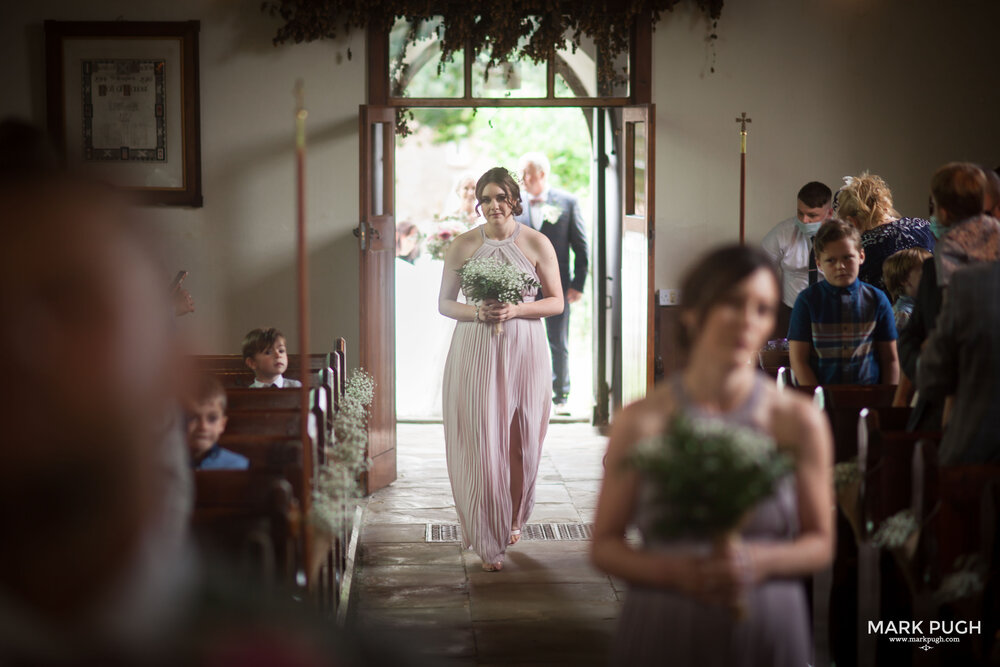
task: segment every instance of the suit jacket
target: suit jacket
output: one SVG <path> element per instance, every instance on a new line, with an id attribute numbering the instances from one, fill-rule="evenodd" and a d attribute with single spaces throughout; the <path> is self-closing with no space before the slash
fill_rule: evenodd
<path id="1" fill-rule="evenodd" d="M 917 381 L 920 392 L 933 400 L 942 400 L 946 395 L 955 394 L 954 409 L 941 441 L 940 460 L 944 464 L 1000 463 L 1000 338 L 1000 263 L 991 262 L 972 266 L 954 273 L 936 326 L 921 357 Z"/>
<path id="2" fill-rule="evenodd" d="M 913 310 L 909 324 L 901 333 L 898 344 L 901 368 L 911 380 L 915 379 L 917 361 L 920 355 L 922 345 L 934 327 L 941 308 L 942 290 L 938 285 L 935 258 L 928 258 L 924 263 Z"/>
<path id="3" fill-rule="evenodd" d="M 589 265 L 589 248 L 578 200 L 572 194 L 556 189 L 549 189 L 546 201 L 547 205 L 557 206 L 561 212 L 555 223 L 543 221 L 540 231 L 551 241 L 558 259 L 561 280 L 564 296 L 569 287 L 582 292 L 585 283 Z M 531 226 L 529 206 L 530 196 L 522 192 L 522 214 L 514 217 L 518 222 Z M 570 248 L 574 256 L 572 277 L 570 273 Z"/>

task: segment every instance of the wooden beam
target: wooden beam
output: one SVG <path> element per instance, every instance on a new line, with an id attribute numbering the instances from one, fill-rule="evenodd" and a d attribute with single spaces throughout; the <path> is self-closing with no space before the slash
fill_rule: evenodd
<path id="1" fill-rule="evenodd" d="M 652 22 L 651 17 L 642 17 L 635 22 L 632 31 L 632 38 L 630 42 L 630 96 L 634 104 L 649 104 L 653 103 L 652 94 Z"/>

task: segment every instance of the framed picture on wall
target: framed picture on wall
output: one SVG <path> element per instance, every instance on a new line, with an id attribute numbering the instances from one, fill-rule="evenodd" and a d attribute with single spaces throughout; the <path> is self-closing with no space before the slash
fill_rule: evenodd
<path id="1" fill-rule="evenodd" d="M 199 22 L 77 22 L 45 21 L 48 126 L 54 143 L 64 154 L 70 166 L 136 192 L 144 203 L 198 207 L 202 205 L 201 179 L 198 41 Z"/>

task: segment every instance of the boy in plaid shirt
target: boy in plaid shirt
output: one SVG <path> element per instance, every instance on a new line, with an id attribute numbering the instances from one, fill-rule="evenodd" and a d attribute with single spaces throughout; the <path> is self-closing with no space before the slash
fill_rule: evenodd
<path id="1" fill-rule="evenodd" d="M 896 344 L 897 333 L 891 305 L 882 290 L 858 280 L 859 270 L 865 256 L 857 229 L 849 223 L 839 220 L 832 220 L 823 224 L 814 238 L 814 250 L 824 279 L 803 290 L 796 300 L 791 317 L 788 335 L 791 367 L 799 385 L 836 384 L 897 384 L 899 376 L 899 365 Z"/>

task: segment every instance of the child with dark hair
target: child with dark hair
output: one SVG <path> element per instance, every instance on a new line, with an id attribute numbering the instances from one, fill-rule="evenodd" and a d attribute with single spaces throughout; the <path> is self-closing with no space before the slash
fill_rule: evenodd
<path id="1" fill-rule="evenodd" d="M 921 276 L 924 261 L 932 257 L 931 253 L 922 248 L 915 247 L 898 251 L 885 260 L 883 267 L 883 280 L 892 300 L 893 310 L 897 332 L 901 332 L 909 322 L 915 303 L 915 299 Z"/>
<path id="2" fill-rule="evenodd" d="M 897 331 L 891 306 L 883 291 L 858 279 L 860 267 L 866 258 L 858 230 L 851 224 L 841 220 L 831 220 L 822 225 L 814 240 L 814 250 L 825 279 L 801 291 L 793 309 L 788 335 L 790 360 L 797 382 L 801 385 L 834 384 L 896 384 L 900 375 L 896 346 Z"/>
<path id="3" fill-rule="evenodd" d="M 249 461 L 246 457 L 221 447 L 218 442 L 225 429 L 227 421 L 226 411 L 227 401 L 225 389 L 216 379 L 210 376 L 201 376 L 197 381 L 192 394 L 187 401 L 187 442 L 193 468 L 201 470 L 245 470 L 249 468 Z"/>
<path id="4" fill-rule="evenodd" d="M 284 388 L 293 388 L 302 387 L 301 382 L 283 377 L 283 373 L 288 367 L 286 344 L 284 335 L 275 328 L 262 329 L 258 328 L 249 332 L 244 339 L 242 346 L 242 355 L 245 363 L 255 374 L 255 380 L 249 387 L 254 388 L 269 387 Z"/>

